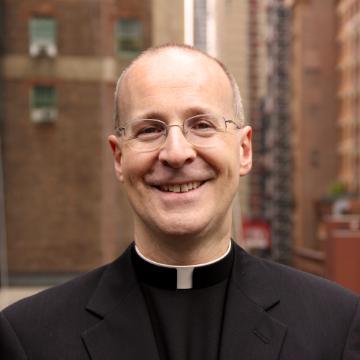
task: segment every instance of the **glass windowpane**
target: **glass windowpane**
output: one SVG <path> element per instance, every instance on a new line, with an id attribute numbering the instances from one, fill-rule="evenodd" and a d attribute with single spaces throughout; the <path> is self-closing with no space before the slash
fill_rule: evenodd
<path id="1" fill-rule="evenodd" d="M 56 33 L 56 23 L 54 19 L 49 17 L 37 17 L 30 20 L 30 36 L 31 42 L 38 42 L 55 43 Z"/>
<path id="2" fill-rule="evenodd" d="M 38 109 L 45 108 L 55 108 L 56 106 L 57 100 L 56 95 L 56 91 L 55 87 L 51 86 L 36 86 L 33 88 L 32 95 L 32 108 Z"/>
<path id="3" fill-rule="evenodd" d="M 137 54 L 143 49 L 143 29 L 142 24 L 139 20 L 131 19 L 122 19 L 117 22 L 116 31 L 117 50 L 120 55 L 124 54 L 133 55 L 135 56 Z"/>

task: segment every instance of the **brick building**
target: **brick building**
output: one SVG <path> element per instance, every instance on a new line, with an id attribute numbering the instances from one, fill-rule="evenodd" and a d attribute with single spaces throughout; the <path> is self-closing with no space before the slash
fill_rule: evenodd
<path id="1" fill-rule="evenodd" d="M 297 266 L 306 268 L 307 261 L 322 259 L 322 246 L 319 242 L 317 233 L 318 221 L 316 206 L 317 201 L 325 195 L 336 180 L 338 167 L 338 159 L 336 149 L 338 134 L 336 123 L 338 108 L 336 98 L 337 87 L 336 64 L 337 55 L 336 38 L 336 1 L 309 1 L 297 0 L 292 3 L 293 14 L 292 23 L 292 49 L 293 55 L 291 69 L 292 78 L 291 107 L 293 130 L 292 138 L 294 155 L 294 195 L 295 199 L 294 220 L 294 248 L 295 262 Z"/>
<path id="2" fill-rule="evenodd" d="M 358 166 L 360 142 L 358 122 L 360 113 L 359 102 L 360 79 L 359 75 L 360 41 L 360 1 L 341 1 L 333 0 L 324 2 L 316 1 L 295 0 L 291 2 L 293 11 L 292 114 L 294 129 L 293 135 L 294 153 L 294 192 L 295 196 L 294 237 L 294 265 L 301 269 L 327 277 L 355 291 L 359 291 L 359 241 L 360 237 L 359 226 L 359 188 L 360 170 Z"/>
<path id="3" fill-rule="evenodd" d="M 340 129 L 340 139 L 338 147 L 338 151 L 340 156 L 340 163 L 339 180 L 345 184 L 349 192 L 360 195 L 360 0 L 337 0 L 337 11 L 339 27 L 337 37 L 340 51 L 338 65 L 340 79 L 340 83 L 338 91 L 340 109 L 338 121 Z"/>
<path id="4" fill-rule="evenodd" d="M 151 0 L 96 0 L 92 1 L 72 0 L 1 0 L 3 23 L 0 77 L 4 91 L 1 101 L 2 114 L 1 123 L 2 159 L 4 173 L 5 209 L 7 250 L 10 278 L 14 282 L 25 281 L 23 274 L 39 279 L 49 275 L 53 279 L 57 276 L 85 271 L 115 257 L 131 239 L 132 233 L 129 207 L 113 173 L 112 156 L 106 139 L 112 130 L 113 92 L 116 79 L 121 71 L 137 53 L 151 44 Z"/>

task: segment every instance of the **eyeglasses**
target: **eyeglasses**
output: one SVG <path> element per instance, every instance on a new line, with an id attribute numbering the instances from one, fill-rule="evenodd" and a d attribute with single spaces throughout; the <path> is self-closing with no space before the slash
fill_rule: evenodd
<path id="1" fill-rule="evenodd" d="M 134 150 L 141 151 L 152 151 L 157 149 L 165 143 L 170 127 L 179 127 L 188 142 L 197 147 L 210 147 L 214 145 L 214 138 L 220 133 L 227 132 L 229 124 L 233 124 L 236 130 L 242 128 L 232 120 L 228 120 L 223 117 L 210 114 L 201 114 L 185 119 L 182 125 L 168 125 L 163 121 L 155 119 L 140 119 L 128 122 L 124 127 L 117 127 L 115 130 L 117 135 L 129 144 Z"/>

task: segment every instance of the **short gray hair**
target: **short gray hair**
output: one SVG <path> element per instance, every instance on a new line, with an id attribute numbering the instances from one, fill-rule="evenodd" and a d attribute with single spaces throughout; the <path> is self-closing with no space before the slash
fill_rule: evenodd
<path id="1" fill-rule="evenodd" d="M 222 62 L 216 58 L 192 46 L 183 44 L 166 44 L 155 47 L 151 47 L 143 52 L 130 63 L 122 72 L 120 76 L 117 81 L 115 92 L 114 107 L 113 117 L 115 129 L 119 127 L 121 122 L 120 115 L 120 90 L 123 80 L 127 74 L 134 64 L 144 57 L 152 53 L 154 53 L 164 49 L 179 49 L 187 51 L 192 51 L 198 54 L 204 55 L 206 57 L 216 62 L 222 69 L 229 80 L 232 89 L 233 95 L 233 102 L 234 108 L 235 120 L 238 120 L 240 126 L 243 126 L 245 123 L 245 118 L 243 105 L 239 87 L 235 78 L 232 74 Z"/>

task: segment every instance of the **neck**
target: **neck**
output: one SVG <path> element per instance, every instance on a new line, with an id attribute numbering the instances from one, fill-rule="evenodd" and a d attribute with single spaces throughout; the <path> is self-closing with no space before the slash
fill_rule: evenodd
<path id="1" fill-rule="evenodd" d="M 163 229 L 157 226 L 151 226 L 138 217 L 134 216 L 134 238 L 136 245 L 144 256 L 156 262 L 179 266 L 186 265 L 195 265 L 212 261 L 224 255 L 228 248 L 231 237 L 232 221 L 232 210 L 230 207 L 225 215 L 215 221 L 210 219 L 208 223 L 194 231 L 190 230 L 185 226 L 176 225 L 168 231 L 163 231 Z"/>
<path id="2" fill-rule="evenodd" d="M 217 259 L 225 254 L 229 247 L 231 237 L 231 233 L 229 230 L 220 237 L 203 238 L 195 237 L 187 235 L 166 237 L 166 238 L 160 236 L 156 237 L 149 237 L 148 235 L 138 231 L 135 231 L 135 243 L 140 252 L 147 258 L 155 262 L 160 263 L 177 266 L 196 265 L 210 262 Z"/>
<path id="3" fill-rule="evenodd" d="M 163 267 L 173 269 L 186 269 L 191 268 L 191 269 L 209 266 L 222 260 L 223 259 L 230 253 L 231 249 L 231 241 L 229 241 L 228 247 L 225 253 L 219 257 L 210 261 L 205 263 L 201 263 L 186 265 L 185 264 L 179 265 L 175 265 L 164 263 L 157 262 L 153 260 L 148 258 L 144 255 L 143 255 L 139 249 L 135 243 L 135 250 L 139 257 L 141 258 L 148 263 L 152 264 L 159 267 Z"/>

